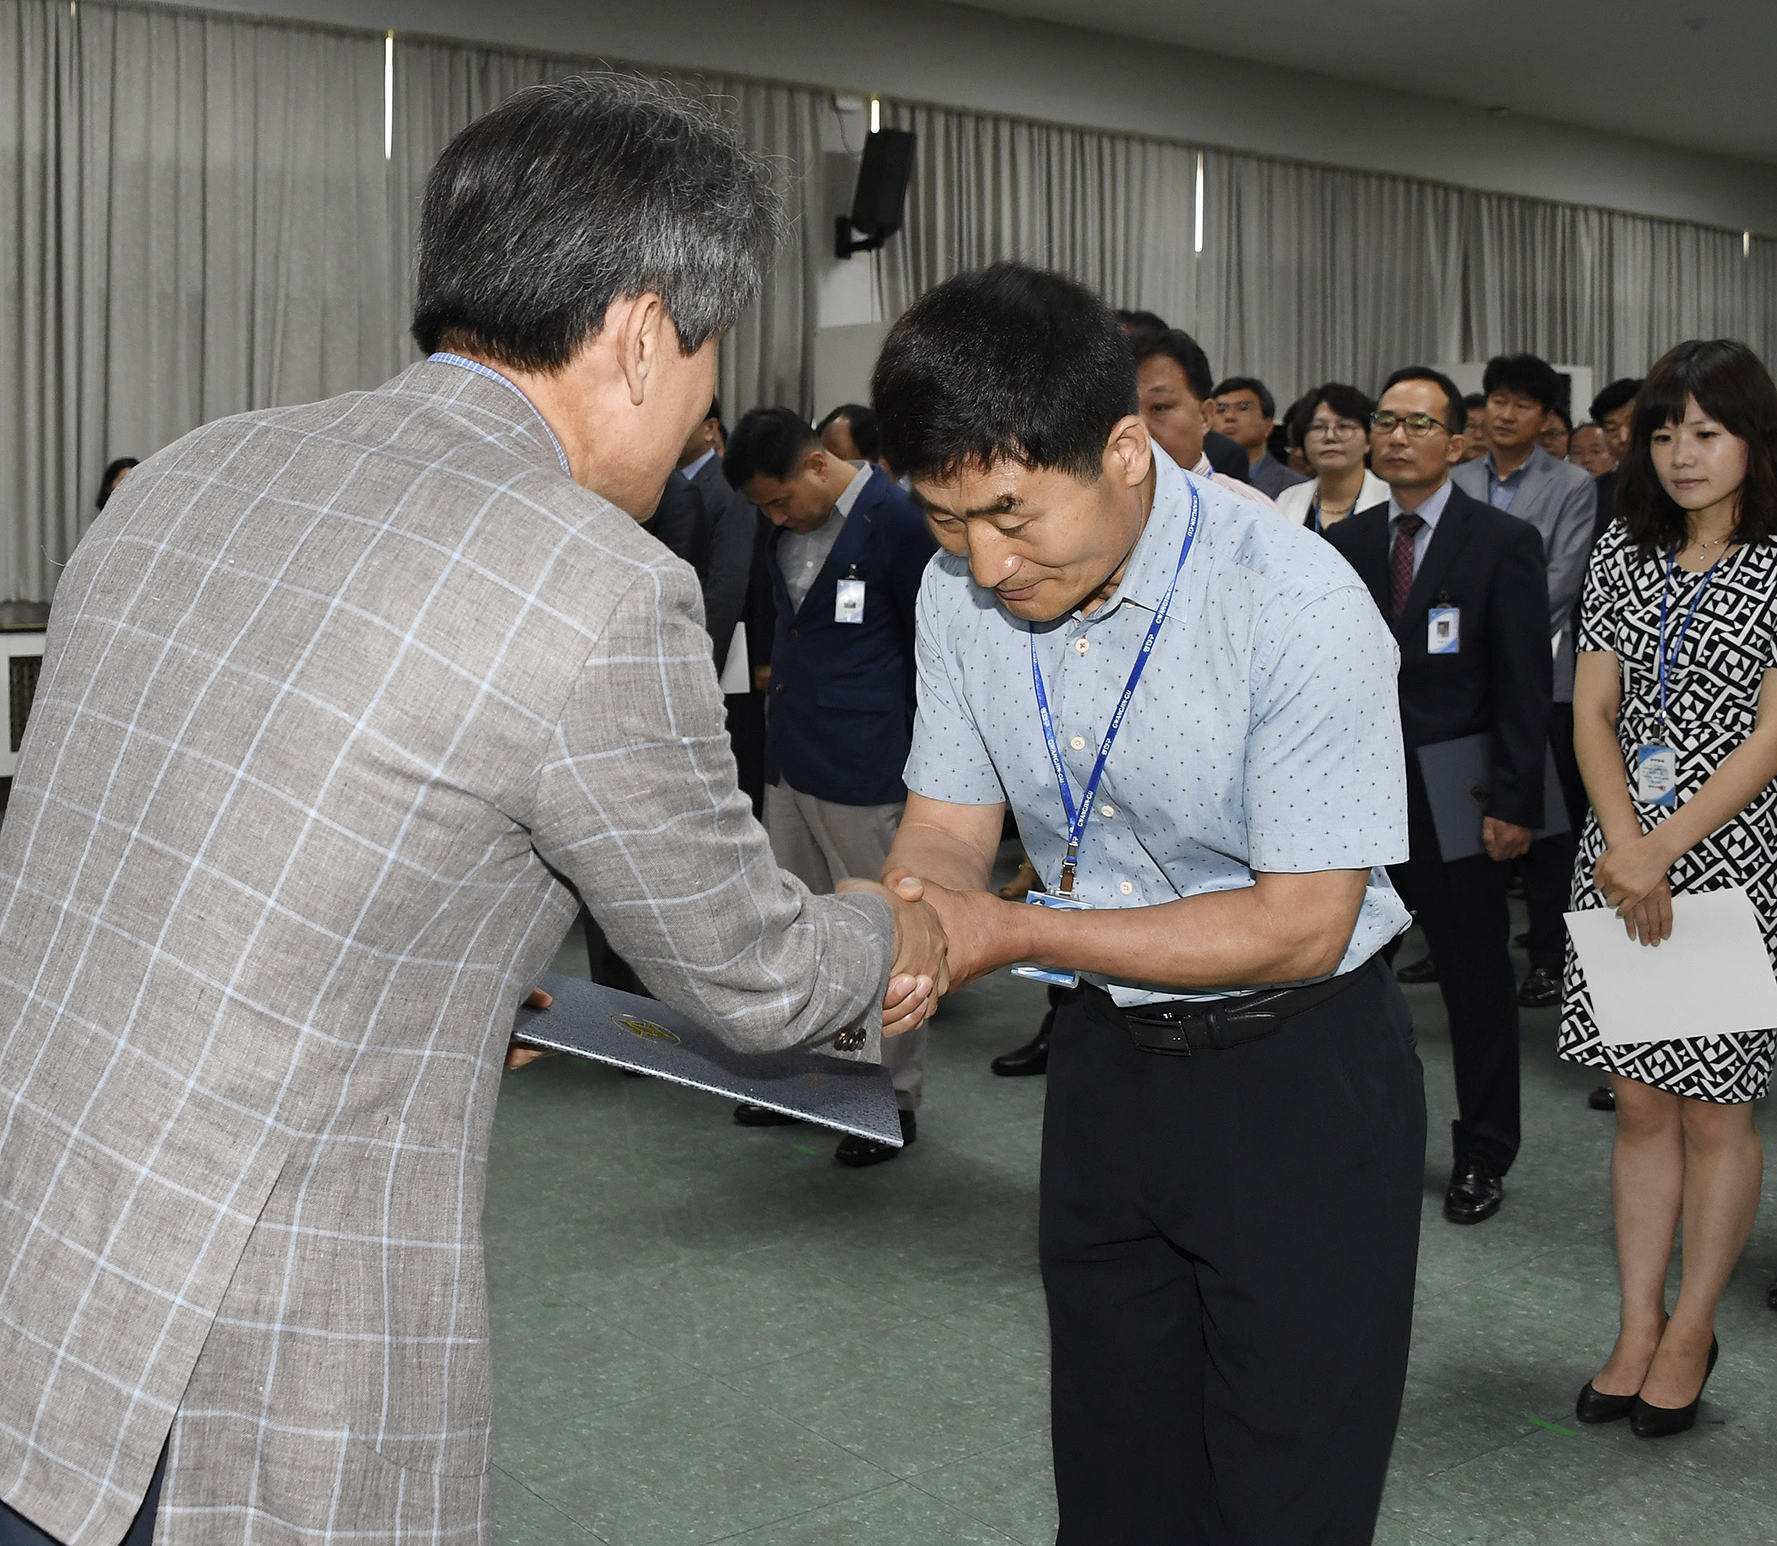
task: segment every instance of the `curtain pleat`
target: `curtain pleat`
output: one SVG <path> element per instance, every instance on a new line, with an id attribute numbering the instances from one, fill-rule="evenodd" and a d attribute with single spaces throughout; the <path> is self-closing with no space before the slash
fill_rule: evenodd
<path id="1" fill-rule="evenodd" d="M 383 156 L 383 38 L 369 34 L 84 0 L 0 0 L 0 209 L 9 216 L 0 272 L 0 598 L 49 599 L 58 569 L 91 518 L 99 473 L 112 456 L 150 452 L 214 417 L 378 384 L 411 360 L 412 247 L 425 175 L 452 134 L 517 90 L 603 63 L 401 37 L 396 44 L 391 155 Z M 1283 401 L 1322 379 L 1374 387 L 1395 366 L 1523 349 L 1593 367 L 1597 381 L 1636 373 L 1685 336 L 1735 336 L 1777 359 L 1777 241 L 1675 222 L 1204 149 L 1204 247 L 1192 249 L 1198 149 L 1178 143 L 885 100 L 884 121 L 919 135 L 905 226 L 872 260 L 880 314 L 892 318 L 925 289 L 958 271 L 1007 257 L 1064 270 L 1117 304 L 1153 310 L 1198 336 L 1219 375 L 1258 374 Z M 773 161 L 793 215 L 790 239 L 722 348 L 719 378 L 725 413 L 776 402 L 811 411 L 817 297 L 829 242 L 821 201 L 823 91 L 646 68 L 727 114 Z"/>

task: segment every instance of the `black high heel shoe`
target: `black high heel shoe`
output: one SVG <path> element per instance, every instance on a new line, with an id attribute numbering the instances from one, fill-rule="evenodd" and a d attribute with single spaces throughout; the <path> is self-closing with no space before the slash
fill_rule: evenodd
<path id="1" fill-rule="evenodd" d="M 1635 1396 L 1631 1416 L 1632 1431 L 1639 1438 L 1654 1438 L 1669 1436 L 1691 1429 L 1697 1418 L 1702 1392 L 1719 1357 L 1719 1342 L 1713 1337 L 1703 1383 L 1696 1398 L 1686 1406 L 1674 1409 L 1655 1406 Z"/>
<path id="2" fill-rule="evenodd" d="M 1576 1399 L 1575 1414 L 1578 1421 L 1584 1424 L 1604 1424 L 1620 1420 L 1629 1416 L 1638 1398 L 1634 1395 L 1619 1395 L 1603 1393 L 1596 1390 L 1589 1380 Z"/>

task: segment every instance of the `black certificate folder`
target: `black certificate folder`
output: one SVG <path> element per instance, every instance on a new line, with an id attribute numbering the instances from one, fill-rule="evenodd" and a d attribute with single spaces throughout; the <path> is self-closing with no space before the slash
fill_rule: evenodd
<path id="1" fill-rule="evenodd" d="M 1483 820 L 1492 782 L 1493 736 L 1483 733 L 1419 747 L 1417 753 L 1443 861 L 1449 862 L 1484 852 Z M 1544 795 L 1544 824 L 1533 833 L 1536 838 L 1569 831 L 1570 825 L 1552 751 L 1545 744 Z"/>
<path id="2" fill-rule="evenodd" d="M 897 1147 L 903 1142 L 891 1076 L 880 1066 L 804 1051 L 743 1054 L 660 1002 L 550 972 L 538 985 L 555 1000 L 548 1010 L 519 1009 L 512 1036 L 529 1044 L 576 1055 L 738 1100 L 750 1102 L 821 1125 Z"/>

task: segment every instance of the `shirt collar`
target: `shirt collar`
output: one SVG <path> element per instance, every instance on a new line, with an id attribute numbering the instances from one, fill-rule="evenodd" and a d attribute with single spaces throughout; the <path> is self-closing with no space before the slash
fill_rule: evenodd
<path id="1" fill-rule="evenodd" d="M 1389 521 L 1391 526 L 1405 514 L 1410 513 L 1418 515 L 1429 528 L 1435 529 L 1447 504 L 1454 486 L 1447 476 L 1444 483 L 1414 511 L 1406 513 L 1391 494 L 1389 500 Z"/>
<path id="2" fill-rule="evenodd" d="M 1488 477 L 1491 484 L 1515 488 L 1538 463 L 1538 457 L 1548 458 L 1548 454 L 1541 445 L 1533 445 L 1530 457 L 1512 473 L 1502 476 L 1498 473 L 1493 450 L 1488 450 L 1486 457 Z"/>
<path id="3" fill-rule="evenodd" d="M 499 384 L 518 396 L 535 413 L 557 454 L 563 474 L 572 477 L 571 467 L 565 451 L 542 413 L 518 385 L 499 372 L 477 361 L 446 351 L 437 351 L 428 356 L 430 362 L 447 364 L 465 369 Z"/>
<path id="4" fill-rule="evenodd" d="M 843 518 L 848 517 L 869 480 L 872 468 L 869 463 L 855 462 L 847 464 L 857 469 L 852 479 L 837 500 L 834 509 Z"/>
<path id="5" fill-rule="evenodd" d="M 712 447 L 692 462 L 679 470 L 687 480 L 694 479 L 715 456 L 717 451 Z"/>
<path id="6" fill-rule="evenodd" d="M 1192 499 L 1191 478 L 1156 444 L 1151 442 L 1156 475 L 1152 508 L 1115 593 L 1087 619 L 1095 620 L 1109 615 L 1125 600 L 1156 612 L 1175 573 Z"/>

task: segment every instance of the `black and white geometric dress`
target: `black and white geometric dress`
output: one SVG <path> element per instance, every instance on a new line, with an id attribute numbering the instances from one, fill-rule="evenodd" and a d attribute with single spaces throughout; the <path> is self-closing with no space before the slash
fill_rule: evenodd
<path id="1" fill-rule="evenodd" d="M 1668 729 L 1660 729 L 1657 659 L 1666 558 L 1639 559 L 1620 524 L 1613 524 L 1594 548 L 1584 593 L 1578 649 L 1614 652 L 1624 671 L 1619 740 L 1632 793 L 1637 747 L 1663 743 L 1676 751 L 1678 804 L 1688 800 L 1754 728 L 1763 673 L 1777 666 L 1777 543 L 1746 546 L 1723 557 L 1699 602 L 1668 680 Z M 1675 1094 L 1712 1102 L 1742 1103 L 1764 1096 L 1769 1089 L 1777 1031 L 1757 1031 L 1709 1038 L 1613 1046 L 1601 1042 L 1572 942 L 1567 946 L 1559 1056 L 1611 1072 Z M 1674 894 L 1745 887 L 1777 962 L 1777 782 L 1763 789 L 1747 808 L 1678 859 L 1667 874 Z M 1595 815 L 1588 812 L 1574 876 L 1571 905 L 1577 910 L 1607 905 L 1593 883 L 1593 869 L 1606 847 Z M 1668 611 L 1668 649 L 1704 578 L 1674 567 Z M 1636 802 L 1644 831 L 1667 811 Z"/>

